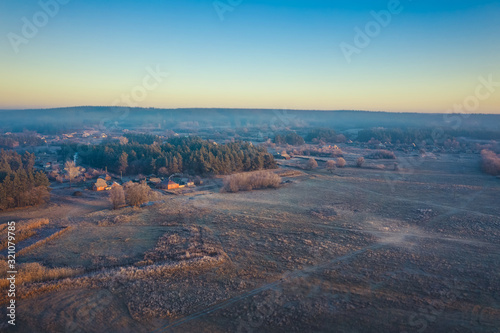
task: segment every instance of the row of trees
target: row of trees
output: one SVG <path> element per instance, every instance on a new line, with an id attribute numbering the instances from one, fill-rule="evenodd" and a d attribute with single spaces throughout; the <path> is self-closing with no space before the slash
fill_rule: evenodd
<path id="1" fill-rule="evenodd" d="M 283 134 L 277 134 L 273 141 L 275 144 L 282 145 L 286 144 L 293 145 L 302 145 L 306 142 L 317 143 L 323 142 L 324 143 L 342 143 L 346 141 L 346 137 L 342 134 L 338 134 L 332 129 L 323 129 L 319 128 L 311 130 L 306 136 L 305 139 L 301 136 L 294 132 L 290 132 Z"/>
<path id="2" fill-rule="evenodd" d="M 337 167 L 340 168 L 344 168 L 347 164 L 344 158 L 341 157 L 336 160 L 330 160 L 326 161 L 325 166 L 328 171 L 333 172 Z M 317 162 L 314 158 L 310 158 L 307 163 L 306 167 L 310 170 L 315 169 L 319 166 Z M 359 157 L 356 161 L 356 166 L 360 168 L 363 166 L 365 161 L 363 157 Z"/>
<path id="3" fill-rule="evenodd" d="M 34 169 L 35 159 L 35 155 L 27 152 L 22 156 L 13 151 L 6 151 L 2 149 L 0 152 L 0 210 L 4 210 L 12 208 L 31 206 L 37 205 L 46 202 L 49 198 L 49 190 L 50 182 L 44 173 L 40 171 L 36 172 Z"/>
<path id="4" fill-rule="evenodd" d="M 83 163 L 96 168 L 107 168 L 111 171 L 124 174 L 154 174 L 167 175 L 181 172 L 202 175 L 219 175 L 245 171 L 250 171 L 276 168 L 276 164 L 272 155 L 263 147 L 258 147 L 246 142 L 238 142 L 221 145 L 194 137 L 176 138 L 170 139 L 161 144 L 155 141 L 151 144 L 140 144 L 138 137 L 129 137 L 129 142 L 125 144 L 117 142 L 109 142 L 98 145 L 65 145 L 61 150 L 64 159 L 77 152 Z"/>
<path id="5" fill-rule="evenodd" d="M 341 157 L 336 160 L 328 160 L 325 165 L 326 169 L 332 172 L 336 167 L 343 168 L 346 166 L 346 162 L 344 158 Z M 317 162 L 314 158 L 310 158 L 306 164 L 306 168 L 310 170 L 315 169 L 319 166 Z"/>

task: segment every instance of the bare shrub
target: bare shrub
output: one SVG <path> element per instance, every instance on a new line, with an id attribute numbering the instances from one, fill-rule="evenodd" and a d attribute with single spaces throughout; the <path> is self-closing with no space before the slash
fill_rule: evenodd
<path id="1" fill-rule="evenodd" d="M 298 170 L 279 170 L 275 172 L 277 174 L 281 177 L 291 177 L 300 176 L 304 175 L 304 173 Z"/>
<path id="2" fill-rule="evenodd" d="M 145 253 L 144 260 L 141 264 L 169 261 L 175 261 L 192 260 L 198 258 L 224 256 L 226 255 L 214 236 L 209 229 L 201 227 L 196 227 L 192 226 L 173 231 L 169 231 L 161 237 L 154 248 Z"/>
<path id="3" fill-rule="evenodd" d="M 151 190 L 149 186 L 144 182 L 139 183 L 141 184 L 132 184 L 126 188 L 125 193 L 126 202 L 132 206 L 139 206 L 149 201 Z"/>
<path id="4" fill-rule="evenodd" d="M 16 277 L 16 283 L 20 284 L 30 282 L 37 282 L 58 279 L 75 276 L 83 273 L 83 269 L 65 268 L 67 267 L 59 268 L 48 268 L 38 263 L 25 263 L 19 265 L 18 269 L 18 273 Z M 4 287 L 8 286 L 9 282 L 6 278 L 0 280 L 0 287 Z"/>
<path id="5" fill-rule="evenodd" d="M 158 174 L 162 176 L 164 176 L 168 175 L 168 169 L 166 167 L 162 167 L 158 169 Z"/>
<path id="6" fill-rule="evenodd" d="M 359 157 L 356 162 L 356 166 L 359 168 L 361 168 L 363 166 L 364 162 L 365 162 L 364 157 Z"/>
<path id="7" fill-rule="evenodd" d="M 332 173 L 334 169 L 335 171 L 336 166 L 336 162 L 333 160 L 328 160 L 326 163 L 326 169 L 330 171 Z"/>
<path id="8" fill-rule="evenodd" d="M 366 158 L 373 159 L 396 159 L 396 158 L 395 154 L 391 151 L 385 150 L 380 150 L 367 156 L 366 157 Z"/>
<path id="9" fill-rule="evenodd" d="M 110 195 L 109 198 L 111 203 L 113 207 L 113 209 L 117 209 L 124 206 L 125 204 L 125 193 L 122 186 L 113 186 L 110 191 Z"/>
<path id="10" fill-rule="evenodd" d="M 318 167 L 318 163 L 317 162 L 314 158 L 310 158 L 307 163 L 307 169 L 312 170 L 312 169 L 316 169 Z"/>
<path id="11" fill-rule="evenodd" d="M 203 182 L 200 176 L 196 176 L 194 180 L 194 184 L 197 186 L 203 185 L 202 184 Z"/>
<path id="12" fill-rule="evenodd" d="M 484 172 L 491 175 L 500 175 L 500 156 L 494 153 L 493 151 L 489 150 L 482 150 L 481 153 L 481 164 L 483 172 Z"/>
<path id="13" fill-rule="evenodd" d="M 80 173 L 79 167 L 78 169 L 73 161 L 67 161 L 65 164 L 65 168 L 64 168 L 67 173 L 67 177 L 68 177 L 70 183 L 70 187 L 71 187 L 72 181 L 81 174 Z"/>
<path id="14" fill-rule="evenodd" d="M 314 216 L 323 220 L 334 220 L 337 216 L 337 212 L 332 208 L 320 208 L 318 209 L 312 210 L 311 213 Z"/>
<path id="15" fill-rule="evenodd" d="M 41 218 L 39 219 L 34 219 L 30 220 L 25 223 L 20 222 L 22 223 L 21 224 L 20 227 L 18 222 L 18 231 L 28 230 L 37 229 L 45 225 L 49 224 L 49 219 L 45 218 Z"/>
<path id="16" fill-rule="evenodd" d="M 262 171 L 249 174 L 243 173 L 231 175 L 224 178 L 224 185 L 221 191 L 226 192 L 250 191 L 254 189 L 277 188 L 281 185 L 281 177 L 276 174 L 272 172 L 266 171 Z"/>
<path id="17" fill-rule="evenodd" d="M 346 162 L 344 158 L 341 157 L 337 159 L 337 163 L 336 163 L 339 168 L 344 168 L 346 166 Z"/>

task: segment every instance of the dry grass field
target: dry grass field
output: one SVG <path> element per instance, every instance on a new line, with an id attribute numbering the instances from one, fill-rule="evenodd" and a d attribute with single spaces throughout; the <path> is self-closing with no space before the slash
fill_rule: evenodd
<path id="1" fill-rule="evenodd" d="M 162 202 L 143 208 L 126 208 L 114 211 L 100 198 L 86 192 L 82 198 L 57 199 L 37 214 L 11 212 L 0 215 L 1 220 L 49 217 L 50 223 L 42 228 L 72 226 L 69 230 L 19 256 L 18 261 L 39 275 L 18 286 L 18 332 L 386 332 L 500 332 L 500 180 L 480 173 L 477 155 L 446 155 L 427 157 L 398 157 L 399 171 L 391 170 L 392 160 L 385 169 L 351 167 L 358 156 L 346 156 L 348 167 L 328 172 L 321 161 L 318 168 L 282 180 L 290 180 L 280 188 L 234 193 L 220 193 L 219 189 L 175 196 L 165 195 Z"/>

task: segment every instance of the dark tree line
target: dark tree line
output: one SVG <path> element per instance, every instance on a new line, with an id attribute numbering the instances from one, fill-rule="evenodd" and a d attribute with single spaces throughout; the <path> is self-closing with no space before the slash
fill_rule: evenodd
<path id="1" fill-rule="evenodd" d="M 303 145 L 305 142 L 303 137 L 294 132 L 289 132 L 285 134 L 277 134 L 274 139 L 274 143 L 280 145 L 288 144 L 291 145 Z"/>
<path id="2" fill-rule="evenodd" d="M 49 192 L 48 188 L 50 184 L 49 180 L 43 172 L 34 170 L 35 156 L 27 152 L 22 156 L 13 151 L 8 151 L 0 150 L 0 210 L 19 207 L 34 206 L 45 202 L 49 197 Z"/>
<path id="3" fill-rule="evenodd" d="M 141 144 L 145 144 L 150 145 L 156 142 L 161 142 L 159 136 L 151 134 L 144 134 L 128 133 L 124 135 L 129 141 L 129 143 Z"/>
<path id="4" fill-rule="evenodd" d="M 154 174 L 167 175 L 180 172 L 203 175 L 220 175 L 238 172 L 275 168 L 276 164 L 272 155 L 267 152 L 265 148 L 255 146 L 250 143 L 244 142 L 229 143 L 222 145 L 203 140 L 197 137 L 172 138 L 161 144 L 156 140 L 151 144 L 139 144 L 137 139 L 130 137 L 130 142 L 126 144 L 121 144 L 117 142 L 109 142 L 98 145 L 64 145 L 60 151 L 64 158 L 77 152 L 83 163 L 95 168 L 107 168 L 111 171 L 126 174 Z"/>
<path id="5" fill-rule="evenodd" d="M 7 135 L 0 135 L 0 148 L 14 148 L 20 146 L 36 146 L 44 144 L 43 140 L 40 139 L 35 133 L 29 132 L 24 132 L 22 133 L 14 133 Z"/>
<path id="6" fill-rule="evenodd" d="M 337 136 L 336 132 L 332 129 L 312 129 L 308 134 L 306 138 L 308 142 L 315 142 L 322 141 L 330 143 L 334 143 L 337 142 Z"/>

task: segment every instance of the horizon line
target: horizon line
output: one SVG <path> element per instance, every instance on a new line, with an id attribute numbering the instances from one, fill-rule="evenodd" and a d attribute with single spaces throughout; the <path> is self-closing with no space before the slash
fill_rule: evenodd
<path id="1" fill-rule="evenodd" d="M 306 109 L 284 108 L 248 108 L 208 107 L 191 107 L 173 108 L 151 107 L 142 107 L 136 106 L 132 107 L 126 106 L 107 106 L 83 105 L 78 106 L 43 107 L 33 108 L 0 108 L 0 111 L 19 111 L 42 110 L 52 110 L 78 108 L 119 108 L 138 109 L 171 110 L 223 110 L 246 111 L 252 110 L 259 111 L 288 111 L 333 112 L 359 112 L 382 113 L 407 114 L 430 114 L 438 115 L 451 114 L 455 115 L 459 114 L 468 115 L 500 115 L 500 113 L 469 113 L 447 112 L 417 111 L 396 111 L 378 110 L 332 109 Z"/>

